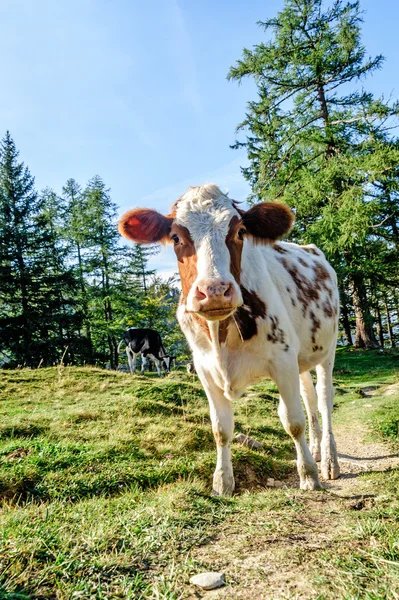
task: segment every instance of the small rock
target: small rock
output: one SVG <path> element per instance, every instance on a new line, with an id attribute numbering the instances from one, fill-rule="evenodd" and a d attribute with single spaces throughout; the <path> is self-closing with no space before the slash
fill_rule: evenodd
<path id="1" fill-rule="evenodd" d="M 361 388 L 358 391 L 361 396 L 364 397 L 369 397 L 375 395 L 377 391 L 379 388 L 379 386 L 369 386 Z"/>
<path id="2" fill-rule="evenodd" d="M 195 575 L 190 578 L 190 583 L 198 586 L 205 590 L 211 590 L 224 585 L 224 574 L 216 572 L 208 572 Z"/>
<path id="3" fill-rule="evenodd" d="M 285 485 L 284 484 L 282 481 L 276 480 L 275 480 L 274 485 L 277 488 L 281 488 Z"/>
<path id="4" fill-rule="evenodd" d="M 261 449 L 263 446 L 263 444 L 254 439 L 249 437 L 242 433 L 240 433 L 235 435 L 235 439 L 236 441 L 253 449 Z"/>
<path id="5" fill-rule="evenodd" d="M 274 487 L 275 484 L 275 480 L 272 478 L 268 478 L 266 483 L 267 487 Z"/>

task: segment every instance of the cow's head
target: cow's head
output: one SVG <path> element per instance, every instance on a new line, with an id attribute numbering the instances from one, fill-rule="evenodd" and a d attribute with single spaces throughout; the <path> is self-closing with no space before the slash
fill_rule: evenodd
<path id="1" fill-rule="evenodd" d="M 162 366 L 165 372 L 168 374 L 170 373 L 171 362 L 177 357 L 173 356 L 171 356 L 167 355 L 163 357 L 162 362 Z"/>
<path id="2" fill-rule="evenodd" d="M 173 244 L 177 258 L 182 287 L 182 299 L 186 306 L 186 310 L 209 320 L 220 320 L 228 318 L 243 302 L 240 286 L 241 266 L 241 255 L 246 235 L 257 243 L 271 243 L 284 235 L 290 230 L 294 218 L 288 207 L 280 203 L 264 202 L 244 211 L 215 185 L 209 184 L 189 189 L 175 204 L 170 215 L 164 216 L 154 210 L 141 208 L 132 210 L 125 214 L 119 222 L 119 230 L 121 234 L 137 243 L 147 244 L 158 242 Z"/>

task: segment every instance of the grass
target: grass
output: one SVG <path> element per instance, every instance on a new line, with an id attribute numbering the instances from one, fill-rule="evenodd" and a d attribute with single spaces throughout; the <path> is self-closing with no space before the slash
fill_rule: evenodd
<path id="1" fill-rule="evenodd" d="M 233 443 L 233 457 L 238 493 L 229 500 L 210 496 L 215 453 L 206 399 L 197 379 L 179 371 L 162 380 L 152 374 L 142 377 L 90 368 L 2 371 L 0 389 L 0 599 L 136 598 L 173 600 L 194 597 L 189 576 L 204 569 L 224 570 L 228 584 L 225 598 L 239 597 L 240 590 L 265 590 L 274 598 L 399 598 L 399 472 L 365 474 L 374 492 L 354 509 L 352 500 L 338 498 L 326 493 L 303 493 L 296 489 L 265 489 L 266 478 L 284 479 L 294 474 L 293 447 L 277 418 L 277 389 L 271 381 L 255 385 L 235 404 L 236 430 L 264 442 L 260 452 Z M 398 443 L 399 395 L 383 396 L 383 388 L 398 381 L 399 354 L 338 350 L 336 369 L 337 405 L 336 424 L 352 421 L 366 425 L 376 439 L 386 439 L 394 448 Z M 371 400 L 361 395 L 361 388 L 373 385 L 377 391 Z"/>

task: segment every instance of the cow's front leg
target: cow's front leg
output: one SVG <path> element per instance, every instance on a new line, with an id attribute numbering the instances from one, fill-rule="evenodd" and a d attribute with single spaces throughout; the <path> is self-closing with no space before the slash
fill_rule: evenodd
<path id="1" fill-rule="evenodd" d="M 141 375 L 144 375 L 146 367 L 148 368 L 148 359 L 142 355 L 141 358 Z"/>
<path id="2" fill-rule="evenodd" d="M 286 364 L 280 363 L 277 368 L 273 368 L 273 377 L 279 389 L 280 395 L 280 401 L 278 413 L 285 430 L 292 438 L 296 447 L 297 457 L 297 467 L 300 479 L 300 487 L 304 490 L 309 490 L 322 489 L 319 482 L 317 465 L 310 451 L 306 441 L 305 432 L 306 423 L 300 397 L 299 372 L 296 361 Z"/>
<path id="3" fill-rule="evenodd" d="M 195 366 L 208 399 L 213 432 L 217 449 L 217 463 L 213 478 L 213 494 L 220 496 L 228 496 L 232 495 L 235 485 L 232 464 L 231 451 L 230 447 L 234 429 L 234 419 L 231 401 L 225 397 L 222 389 L 217 386 L 212 379 Z"/>
<path id="4" fill-rule="evenodd" d="M 158 358 L 154 357 L 154 361 L 157 369 L 158 375 L 160 377 L 162 377 L 161 362 Z"/>

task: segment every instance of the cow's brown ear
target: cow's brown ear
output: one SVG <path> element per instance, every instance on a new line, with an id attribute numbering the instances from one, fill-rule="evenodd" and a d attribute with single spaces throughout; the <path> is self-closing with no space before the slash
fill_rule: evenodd
<path id="1" fill-rule="evenodd" d="M 173 219 L 169 217 L 166 217 L 154 210 L 141 208 L 137 208 L 130 211 L 123 215 L 118 224 L 119 233 L 123 236 L 137 243 L 144 244 L 148 244 L 162 241 L 166 239 L 169 233 Z"/>
<path id="2" fill-rule="evenodd" d="M 242 221 L 249 234 L 253 236 L 255 240 L 267 242 L 276 240 L 286 235 L 290 230 L 294 220 L 294 216 L 288 206 L 284 204 L 276 202 L 263 202 L 254 206 L 247 211 L 242 213 Z"/>

